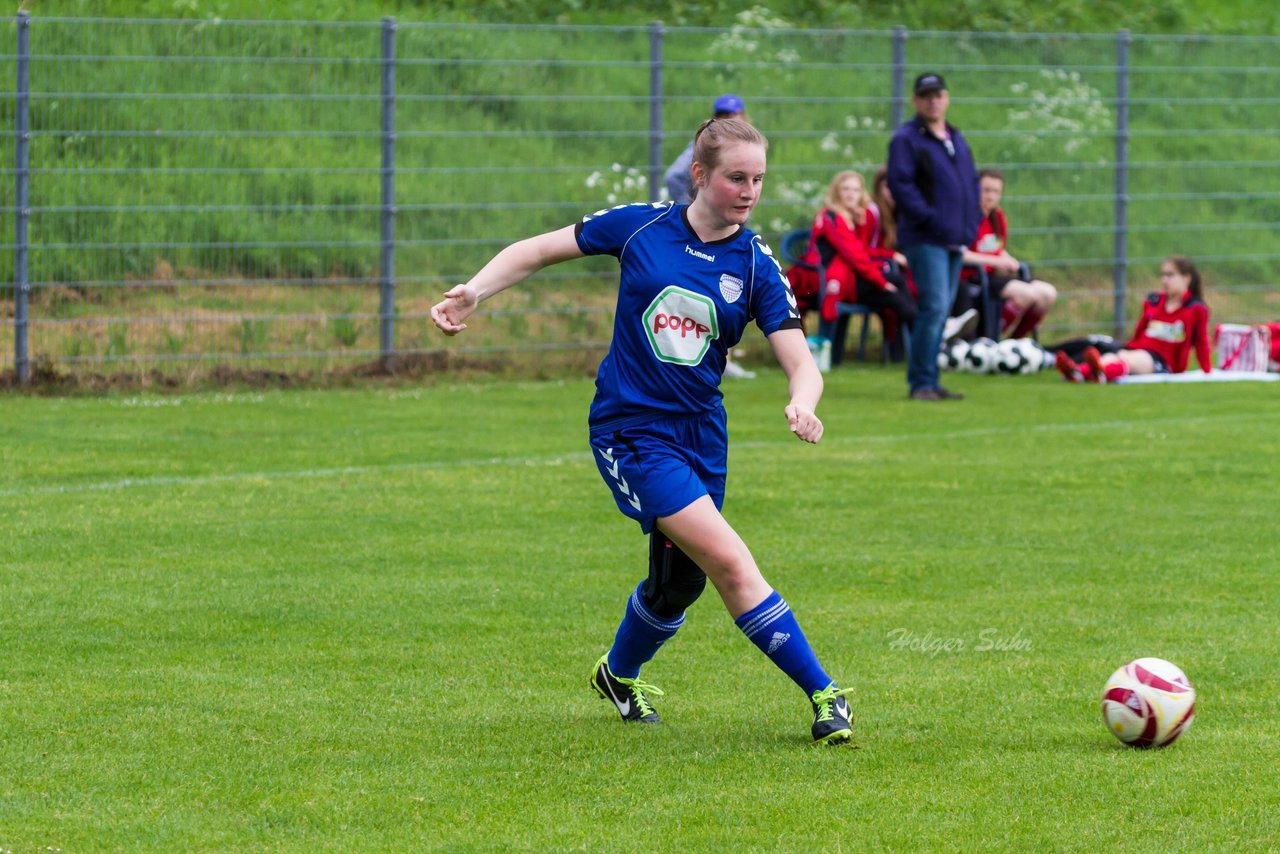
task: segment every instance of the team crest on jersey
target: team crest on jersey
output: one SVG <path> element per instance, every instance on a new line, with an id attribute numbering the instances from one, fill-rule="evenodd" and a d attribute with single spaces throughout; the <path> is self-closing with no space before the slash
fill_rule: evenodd
<path id="1" fill-rule="evenodd" d="M 741 279 L 728 274 L 722 274 L 719 281 L 719 288 L 722 295 L 727 302 L 732 303 L 736 301 L 741 295 L 743 291 L 743 283 Z"/>
<path id="2" fill-rule="evenodd" d="M 698 365 L 709 349 L 712 340 L 718 338 L 718 326 L 715 307 L 710 298 L 673 286 L 667 286 L 653 301 L 642 317 L 646 335 L 654 353 L 660 361 L 674 364 Z"/>

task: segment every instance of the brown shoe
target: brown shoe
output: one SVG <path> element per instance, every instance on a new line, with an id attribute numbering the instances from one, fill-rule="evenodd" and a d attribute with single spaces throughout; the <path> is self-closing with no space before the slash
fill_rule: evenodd
<path id="1" fill-rule="evenodd" d="M 913 400 L 932 401 L 940 401 L 942 398 L 937 390 L 929 388 L 920 388 L 910 392 L 909 399 Z"/>
<path id="2" fill-rule="evenodd" d="M 941 386 L 938 386 L 935 390 L 940 400 L 963 400 L 965 396 L 962 393 L 952 392 Z"/>

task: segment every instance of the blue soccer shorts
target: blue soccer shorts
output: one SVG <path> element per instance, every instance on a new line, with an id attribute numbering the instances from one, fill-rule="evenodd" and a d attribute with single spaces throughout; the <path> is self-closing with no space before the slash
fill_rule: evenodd
<path id="1" fill-rule="evenodd" d="M 591 434 L 590 441 L 593 457 L 621 512 L 639 523 L 646 534 L 653 532 L 656 519 L 672 515 L 705 495 L 709 495 L 719 510 L 723 506 L 727 469 L 727 426 L 724 408 L 718 407 L 713 411 L 695 416 L 665 418 Z"/>

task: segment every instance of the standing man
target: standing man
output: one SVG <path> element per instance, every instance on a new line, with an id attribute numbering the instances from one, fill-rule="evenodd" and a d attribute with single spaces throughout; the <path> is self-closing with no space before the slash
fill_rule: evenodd
<path id="1" fill-rule="evenodd" d="M 980 219 L 979 180 L 972 155 L 960 131 L 945 121 L 950 98 L 944 79 L 934 72 L 917 76 L 912 92 L 916 115 L 897 129 L 888 146 L 888 185 L 896 204 L 899 247 L 906 257 L 919 291 L 919 311 L 911 337 L 907 376 L 911 400 L 937 401 L 964 397 L 940 386 L 937 361 L 943 327 L 957 291 L 964 249 L 975 239 Z"/>
<path id="2" fill-rule="evenodd" d="M 687 146 L 665 172 L 664 180 L 671 199 L 679 204 L 689 204 L 693 199 L 693 180 L 691 176 L 691 167 L 693 162 L 694 142 L 691 138 Z M 718 119 L 723 118 L 745 118 L 745 106 L 743 100 L 735 94 L 723 94 L 716 99 L 713 106 L 713 117 Z"/>

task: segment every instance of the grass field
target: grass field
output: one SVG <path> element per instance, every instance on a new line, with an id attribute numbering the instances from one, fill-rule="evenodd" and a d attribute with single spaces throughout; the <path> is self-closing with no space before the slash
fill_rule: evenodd
<path id="1" fill-rule="evenodd" d="M 860 366 L 831 373 L 823 409 L 828 438 L 814 448 L 791 439 L 781 416 L 785 383 L 777 370 L 727 388 L 733 446 L 727 514 L 797 614 L 829 670 L 854 688 L 858 750 L 810 748 L 806 701 L 741 635 L 710 593 L 645 673 L 664 690 L 659 728 L 625 728 L 585 684 L 644 565 L 645 540 L 614 510 L 584 447 L 590 381 L 52 399 L 13 395 L 0 400 L 0 734 L 0 847 L 4 852 L 302 850 L 350 851 L 647 849 L 660 851 L 1003 850 L 1271 850 L 1280 841 L 1279 734 L 1276 525 L 1280 398 L 1269 384 L 1078 388 L 1050 378 L 956 377 L 968 401 L 930 406 L 905 402 L 901 371 Z M 1100 723 L 1099 690 L 1114 667 L 1145 654 L 1179 663 L 1200 691 L 1196 726 L 1171 749 L 1143 752 L 1122 748 Z"/>

